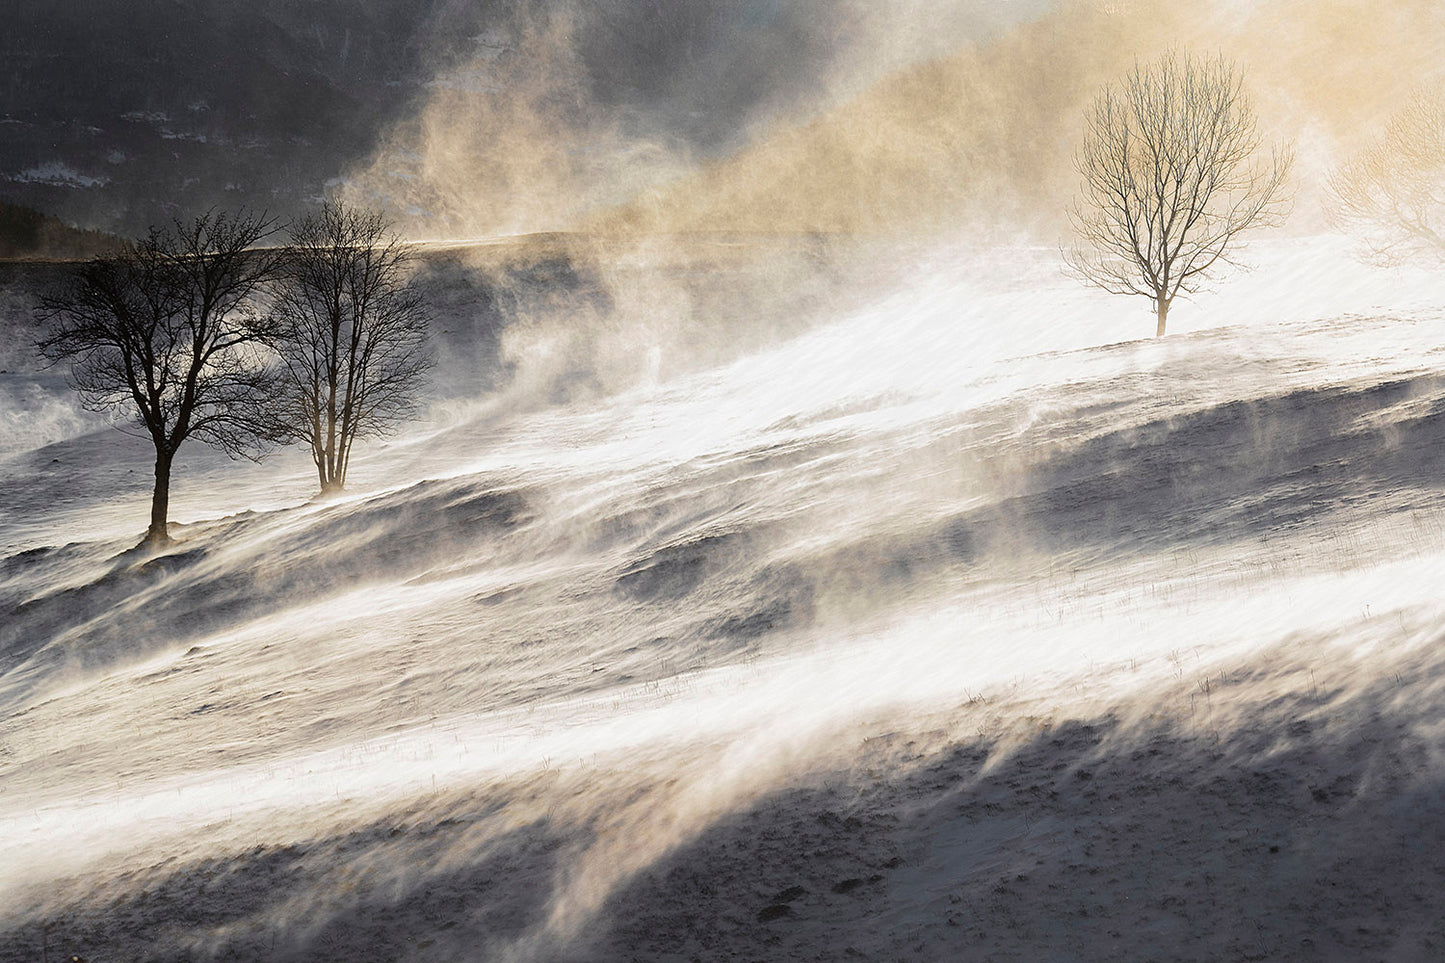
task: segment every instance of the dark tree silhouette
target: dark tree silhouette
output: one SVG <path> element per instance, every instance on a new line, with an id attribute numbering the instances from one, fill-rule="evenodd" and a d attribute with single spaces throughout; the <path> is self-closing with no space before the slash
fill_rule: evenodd
<path id="1" fill-rule="evenodd" d="M 270 380 L 262 348 L 274 328 L 270 315 L 258 307 L 257 294 L 276 271 L 276 253 L 253 248 L 273 233 L 272 222 L 261 215 L 212 213 L 167 228 L 152 228 L 145 240 L 126 244 L 118 255 L 85 262 L 62 290 L 43 301 L 48 333 L 37 346 L 51 362 L 70 361 L 72 384 L 89 410 L 128 410 L 155 449 L 155 480 L 150 525 L 143 544 L 154 548 L 169 542 L 167 519 L 172 464 L 178 448 L 193 436 L 234 456 L 250 454 L 258 437 L 256 417 L 267 396 Z"/>
<path id="2" fill-rule="evenodd" d="M 1368 261 L 1392 265 L 1408 258 L 1425 257 L 1445 261 L 1445 96 L 1429 91 L 1415 95 L 1391 117 L 1381 138 L 1344 162 L 1329 178 L 1327 208 L 1336 224 L 1360 234 Z"/>
<path id="3" fill-rule="evenodd" d="M 1168 311 L 1177 295 L 1193 293 L 1217 269 L 1233 264 L 1242 233 L 1251 228 L 1281 222 L 1291 206 L 1284 186 L 1292 163 L 1292 150 L 1276 148 L 1268 162 L 1252 161 L 1262 142 L 1236 69 L 1223 58 L 1201 61 L 1168 53 L 1150 66 L 1137 66 L 1118 88 L 1106 86 L 1086 113 L 1083 144 L 1074 161 L 1083 179 L 1082 193 L 1069 213 L 1078 241 L 1063 251 L 1066 262 L 1077 277 L 1115 294 L 1147 296 L 1155 308 L 1158 336 L 1164 335 Z"/>
<path id="4" fill-rule="evenodd" d="M 272 435 L 285 442 L 303 442 L 310 448 L 323 494 L 343 489 L 355 440 L 384 435 L 415 412 L 429 362 L 424 350 L 428 316 L 421 293 L 408 279 L 409 251 L 381 215 L 330 202 L 318 212 L 296 223 L 275 297 L 276 313 L 281 323 L 276 348 L 280 356 L 280 390 L 274 408 Z"/>

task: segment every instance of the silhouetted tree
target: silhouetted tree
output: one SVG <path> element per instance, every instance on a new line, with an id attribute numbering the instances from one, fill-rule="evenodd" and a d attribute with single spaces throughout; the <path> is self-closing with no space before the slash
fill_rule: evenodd
<path id="1" fill-rule="evenodd" d="M 264 404 L 270 384 L 262 347 L 274 329 L 270 316 L 258 307 L 257 294 L 274 273 L 277 262 L 274 252 L 252 248 L 273 233 L 272 222 L 261 215 L 210 213 L 168 228 L 152 228 L 145 240 L 126 244 L 118 255 L 94 259 L 81 266 L 65 288 L 43 300 L 48 333 L 37 346 L 53 362 L 70 361 L 72 384 L 89 410 L 129 410 L 155 449 L 155 476 L 150 525 L 143 543 L 153 547 L 169 542 L 167 522 L 171 470 L 176 451 L 192 436 L 236 456 L 250 453 L 257 438 L 256 414 Z"/>
<path id="2" fill-rule="evenodd" d="M 1084 184 L 1069 215 L 1079 240 L 1064 250 L 1065 261 L 1077 276 L 1114 294 L 1147 296 L 1156 311 L 1158 337 L 1165 333 L 1167 315 L 1176 295 L 1193 293 L 1212 272 L 1232 264 L 1241 234 L 1250 228 L 1280 222 L 1291 206 L 1284 185 L 1293 160 L 1290 148 L 1275 148 L 1268 163 L 1252 160 L 1261 145 L 1255 118 L 1235 68 L 1223 58 L 1202 61 L 1169 53 L 1147 67 L 1138 65 L 1119 87 L 1107 86 L 1086 113 L 1083 145 L 1074 159 Z"/>
<path id="3" fill-rule="evenodd" d="M 1327 207 L 1335 223 L 1360 234 L 1365 244 L 1367 258 L 1378 263 L 1395 263 L 1406 258 L 1422 256 L 1445 260 L 1445 172 L 1445 96 L 1421 92 L 1391 117 L 1381 138 L 1338 167 L 1329 178 Z"/>
<path id="4" fill-rule="evenodd" d="M 424 351 L 428 316 L 421 293 L 408 279 L 409 251 L 381 215 L 332 202 L 295 224 L 274 302 L 281 325 L 275 345 L 280 356 L 280 389 L 274 408 L 273 435 L 280 440 L 305 442 L 310 450 L 323 494 L 343 489 L 355 439 L 388 434 L 398 422 L 414 414 L 429 362 Z"/>

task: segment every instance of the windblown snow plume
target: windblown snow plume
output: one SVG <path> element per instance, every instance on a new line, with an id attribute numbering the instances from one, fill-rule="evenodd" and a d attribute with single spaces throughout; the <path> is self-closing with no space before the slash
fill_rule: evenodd
<path id="1" fill-rule="evenodd" d="M 0 583 L 5 789 L 0 809 L 7 960 L 31 959 L 42 945 L 115 959 L 349 956 L 475 960 L 608 959 L 727 949 L 778 957 L 822 951 L 950 956 L 980 944 L 1027 955 L 1078 939 L 1041 921 L 1086 911 L 1142 933 L 1167 923 L 1195 958 L 1256 950 L 1304 959 L 1312 946 L 1423 948 L 1441 933 L 1379 918 L 1438 872 L 1427 858 L 1397 876 L 1380 868 L 1409 838 L 1439 839 L 1438 642 L 1445 616 L 1433 584 L 1445 552 L 1438 481 L 1445 359 L 1439 310 L 1202 328 L 1164 341 L 1101 345 L 1118 312 L 1058 279 L 1022 287 L 985 263 L 965 271 L 929 264 L 891 296 L 868 298 L 778 345 L 609 395 L 515 409 L 455 407 L 429 427 L 358 455 L 355 495 L 305 504 L 307 473 L 297 462 L 246 469 L 198 458 L 177 500 L 180 543 L 159 558 L 130 556 L 145 489 L 114 483 L 130 455 L 84 460 L 89 436 L 11 463 Z M 1036 318 L 1046 305 L 1084 323 L 1041 352 L 1027 334 L 985 336 L 999 318 Z M 1281 247 L 1273 269 L 1349 271 L 1342 247 Z M 1340 305 L 1364 306 L 1400 280 L 1357 267 Z M 1334 904 L 1323 900 L 1332 873 L 1371 881 Z M 1095 949 L 1143 947 L 1118 928 L 1085 937 Z M 1227 920 L 1251 899 L 1263 907 L 1245 928 Z M 1278 314 L 1253 291 L 1234 305 Z"/>
<path id="2" fill-rule="evenodd" d="M 388 204 L 422 235 L 450 237 L 559 230 L 584 225 L 615 231 L 731 230 L 1016 235 L 1022 227 L 1050 240 L 1075 181 L 1072 163 L 1084 108 L 1099 87 L 1169 48 L 1224 52 L 1241 67 L 1268 139 L 1298 142 L 1304 222 L 1319 228 L 1319 182 L 1340 153 L 1364 142 L 1396 105 L 1441 76 L 1442 13 L 1430 0 L 1399 0 L 1382 6 L 1353 0 L 1283 0 L 1271 3 L 1068 0 L 994 8 L 953 0 L 883 9 L 845 3 L 715 5 L 597 4 L 584 9 L 551 5 L 476 37 L 476 52 L 439 76 L 417 114 L 392 130 L 381 150 L 352 174 L 345 189 L 359 199 Z"/>

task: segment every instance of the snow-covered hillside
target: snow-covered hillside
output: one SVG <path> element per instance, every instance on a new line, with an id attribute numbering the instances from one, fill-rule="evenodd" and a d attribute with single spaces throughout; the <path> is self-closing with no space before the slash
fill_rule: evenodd
<path id="1" fill-rule="evenodd" d="M 172 503 L 179 543 L 160 557 L 136 557 L 148 488 L 144 443 L 56 416 L 57 442 L 13 451 L 0 472 L 0 960 L 158 960 L 1437 959 L 1445 954 L 1445 648 L 1445 311 L 1430 275 L 1357 269 L 1333 240 L 1290 240 L 1262 250 L 1265 268 L 1178 312 L 1178 334 L 1156 341 L 1142 306 L 1083 293 L 1058 277 L 1050 252 L 911 255 L 866 297 L 840 279 L 793 325 L 754 325 L 738 343 L 698 337 L 718 304 L 677 282 L 648 299 L 636 274 L 603 272 L 609 291 L 527 309 L 469 328 L 465 287 L 449 281 L 443 374 L 429 421 L 358 455 L 352 493 L 312 503 L 305 460 L 288 453 L 254 467 L 191 451 Z M 495 365 L 469 397 L 463 358 Z"/>

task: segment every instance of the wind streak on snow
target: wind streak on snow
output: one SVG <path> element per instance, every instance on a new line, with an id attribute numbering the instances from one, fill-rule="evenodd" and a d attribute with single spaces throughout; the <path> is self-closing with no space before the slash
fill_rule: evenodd
<path id="1" fill-rule="evenodd" d="M 451 423 L 363 457 L 392 488 L 321 503 L 193 523 L 177 551 L 138 567 L 91 544 L 8 560 L 0 586 L 15 614 L 0 630 L 6 767 L 0 826 L 7 904 L 29 920 L 143 887 L 162 860 L 199 862 L 269 845 L 332 838 L 432 799 L 488 795 L 552 772 L 577 794 L 525 796 L 437 864 L 461 864 L 531 818 L 577 829 L 514 952 L 540 955 L 586 928 L 616 889 L 727 814 L 760 800 L 792 774 L 837 760 L 862 722 L 938 713 L 983 694 L 1048 695 L 1059 706 L 1087 678 L 1082 700 L 1151 707 L 1147 692 L 1223 661 L 1239 664 L 1298 635 L 1335 638 L 1364 683 L 1396 656 L 1366 652 L 1380 618 L 1404 655 L 1435 635 L 1442 612 L 1421 572 L 1439 569 L 1442 544 L 1434 475 L 1442 397 L 1442 319 L 1433 315 L 1213 329 L 1166 341 L 1037 353 L 1030 336 L 995 335 L 988 316 L 1040 311 L 1036 294 L 935 280 L 736 363 L 596 402 Z M 369 864 L 368 890 L 403 894 L 427 883 L 426 865 L 389 870 Z M 283 931 L 336 909 L 270 906 L 262 924 Z M 95 888 L 62 880 L 112 864 L 139 876 L 95 875 Z"/>

